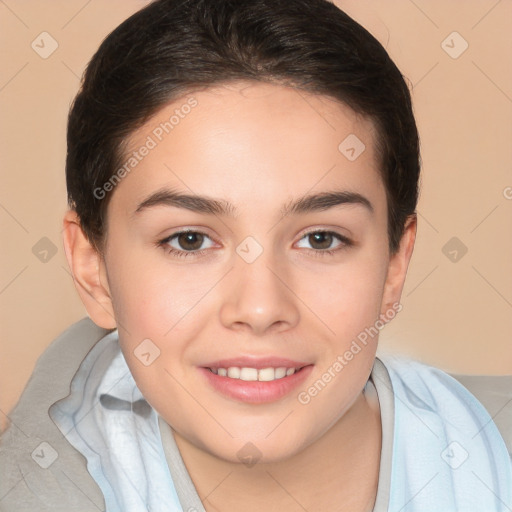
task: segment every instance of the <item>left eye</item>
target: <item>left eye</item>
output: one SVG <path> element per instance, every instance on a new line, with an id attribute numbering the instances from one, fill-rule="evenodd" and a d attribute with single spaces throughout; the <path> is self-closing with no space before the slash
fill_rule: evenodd
<path id="1" fill-rule="evenodd" d="M 310 243 L 317 244 L 321 247 L 313 247 L 313 250 L 320 252 L 326 252 L 330 253 L 336 250 L 342 246 L 350 245 L 350 241 L 345 237 L 337 233 L 328 231 L 316 231 L 305 234 L 301 241 L 306 240 Z M 331 245 L 334 240 L 338 240 L 338 244 L 333 249 Z"/>

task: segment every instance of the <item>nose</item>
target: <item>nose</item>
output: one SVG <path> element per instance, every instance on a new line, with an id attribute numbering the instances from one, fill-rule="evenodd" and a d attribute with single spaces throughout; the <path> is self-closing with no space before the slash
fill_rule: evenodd
<path id="1" fill-rule="evenodd" d="M 298 324 L 300 313 L 298 307 L 299 299 L 293 289 L 293 283 L 290 283 L 290 273 L 286 271 L 284 264 L 276 265 L 276 258 L 272 256 L 271 251 L 264 251 L 254 262 L 248 263 L 237 256 L 234 267 L 230 274 L 223 290 L 223 300 L 220 312 L 220 320 L 225 327 L 239 331 L 247 330 L 253 334 L 260 336 L 271 332 L 275 333 L 288 330 Z"/>

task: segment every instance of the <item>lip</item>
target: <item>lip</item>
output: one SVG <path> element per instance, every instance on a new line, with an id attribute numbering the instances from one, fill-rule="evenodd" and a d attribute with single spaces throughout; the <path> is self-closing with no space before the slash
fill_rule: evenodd
<path id="1" fill-rule="evenodd" d="M 271 367 L 299 368 L 310 365 L 311 363 L 298 361 L 290 359 L 277 357 L 254 357 L 244 356 L 242 357 L 218 360 L 200 365 L 201 367 L 208 368 L 214 368 L 245 367 L 260 369 Z"/>
<path id="2" fill-rule="evenodd" d="M 251 359 L 242 358 L 217 361 L 209 366 L 197 367 L 208 385 L 223 396 L 236 401 L 252 404 L 261 404 L 275 402 L 289 395 L 304 382 L 311 373 L 315 365 L 281 358 Z M 258 368 L 274 367 L 301 368 L 292 375 L 271 381 L 246 381 L 220 376 L 212 372 L 209 368 L 227 368 L 232 366 Z"/>

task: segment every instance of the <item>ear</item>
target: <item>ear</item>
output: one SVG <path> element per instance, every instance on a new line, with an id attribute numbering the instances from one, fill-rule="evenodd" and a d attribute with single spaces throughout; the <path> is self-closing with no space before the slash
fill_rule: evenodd
<path id="1" fill-rule="evenodd" d="M 105 262 L 102 256 L 87 239 L 81 227 L 77 213 L 73 210 L 68 210 L 64 216 L 63 223 L 63 240 L 66 257 L 71 271 L 75 286 L 84 305 L 91 319 L 99 326 L 106 329 L 113 329 L 117 327 L 114 316 L 110 291 L 108 284 Z"/>
<path id="2" fill-rule="evenodd" d="M 417 224 L 417 216 L 414 214 L 407 218 L 404 228 L 404 232 L 401 239 L 399 249 L 390 258 L 388 266 L 388 270 L 381 306 L 381 313 L 383 314 L 391 308 L 393 304 L 399 304 L 409 263 L 412 255 L 416 236 Z"/>

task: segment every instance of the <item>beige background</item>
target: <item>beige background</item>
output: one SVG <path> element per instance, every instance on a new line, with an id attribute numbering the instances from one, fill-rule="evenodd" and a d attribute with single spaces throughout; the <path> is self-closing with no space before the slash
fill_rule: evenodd
<path id="1" fill-rule="evenodd" d="M 336 3 L 367 28 L 383 43 L 410 82 L 422 142 L 423 172 L 418 239 L 403 296 L 403 310 L 381 334 L 380 347 L 384 350 L 396 350 L 455 373 L 512 374 L 512 121 L 512 0 L 433 0 L 341 1 Z M 0 327 L 1 331 L 0 374 L 0 425 L 5 424 L 6 416 L 18 398 L 41 352 L 67 326 L 86 315 L 69 275 L 61 241 L 61 220 L 66 207 L 64 166 L 66 115 L 85 65 L 107 33 L 147 2 L 139 0 L 46 0 L 0 0 L 0 39 L 5 52 L 0 72 L 1 157 L 0 222 L 2 238 L 0 285 Z M 38 36 L 47 31 L 59 47 L 45 60 L 30 45 L 46 37 L 45 49 L 51 48 L 48 36 Z M 53 245 L 56 254 L 48 253 L 46 263 L 33 254 Z M 455 236 L 457 245 L 442 249 Z M 463 49 L 466 40 L 468 47 L 458 58 L 451 57 Z M 461 243 L 468 249 L 462 257 Z"/>

